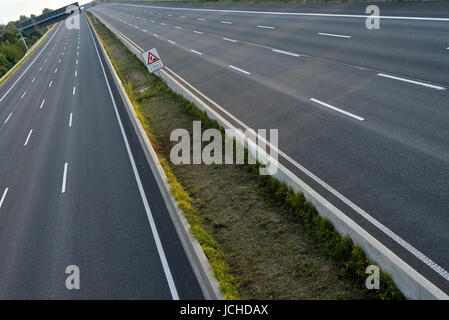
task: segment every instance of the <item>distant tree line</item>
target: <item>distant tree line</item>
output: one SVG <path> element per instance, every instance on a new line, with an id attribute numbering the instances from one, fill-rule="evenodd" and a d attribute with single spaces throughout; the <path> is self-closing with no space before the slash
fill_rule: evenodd
<path id="1" fill-rule="evenodd" d="M 21 15 L 18 21 L 12 21 L 5 25 L 0 24 L 0 78 L 12 68 L 26 53 L 26 49 L 18 34 L 18 26 L 27 22 L 31 22 L 36 19 L 36 15 L 32 15 L 28 18 L 27 16 Z M 22 33 L 29 48 L 48 30 L 48 26 L 43 28 L 36 28 L 30 32 Z M 42 14 L 52 11 L 49 9 L 43 9 Z"/>

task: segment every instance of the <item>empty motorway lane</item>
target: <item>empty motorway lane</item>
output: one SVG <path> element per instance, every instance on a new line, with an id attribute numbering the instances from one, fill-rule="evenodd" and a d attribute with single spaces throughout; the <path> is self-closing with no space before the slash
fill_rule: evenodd
<path id="1" fill-rule="evenodd" d="M 97 298 L 146 299 L 202 299 L 203 295 L 182 247 L 153 176 L 145 160 L 117 91 L 85 18 L 81 16 L 81 29 L 68 30 L 63 22 L 58 24 L 45 42 L 31 57 L 0 89 L 0 299 L 28 298 L 59 299 Z M 66 267 L 70 265 L 77 265 L 80 271 L 80 290 L 67 290 L 65 284 L 67 276 Z"/>
<path id="2" fill-rule="evenodd" d="M 143 49 L 156 47 L 171 75 L 178 76 L 210 98 L 226 111 L 220 112 L 241 128 L 279 128 L 279 145 L 283 164 L 443 290 L 449 294 L 449 218 L 449 133 L 448 129 L 449 71 L 449 14 L 449 3 L 387 4 L 380 5 L 382 17 L 380 30 L 365 29 L 365 4 L 310 5 L 240 4 L 149 6 L 122 4 L 98 5 L 91 10 Z"/>

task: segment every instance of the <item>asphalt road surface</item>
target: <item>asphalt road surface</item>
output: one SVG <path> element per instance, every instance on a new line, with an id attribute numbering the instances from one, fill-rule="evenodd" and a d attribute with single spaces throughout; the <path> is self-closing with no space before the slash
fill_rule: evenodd
<path id="1" fill-rule="evenodd" d="M 174 72 L 218 104 L 249 128 L 279 129 L 279 148 L 283 152 L 281 162 L 444 291 L 449 294 L 449 173 L 449 3 L 379 3 L 381 19 L 379 31 L 366 29 L 366 4 L 329 4 L 315 5 L 293 4 L 234 4 L 200 5 L 188 4 L 151 6 L 112 4 L 96 6 L 91 10 L 145 50 L 156 47 L 170 73 Z"/>
<path id="2" fill-rule="evenodd" d="M 98 52 L 86 19 L 81 15 L 80 29 L 69 30 L 62 21 L 40 47 L 0 89 L 0 299 L 7 299 L 173 299 L 202 299 L 203 295 L 178 237 L 159 190 L 144 157 L 103 57 Z M 80 290 L 67 290 L 66 285 L 66 268 L 70 265 L 78 266 L 80 274 Z M 151 226 L 149 216 L 153 219 L 157 233 Z"/>

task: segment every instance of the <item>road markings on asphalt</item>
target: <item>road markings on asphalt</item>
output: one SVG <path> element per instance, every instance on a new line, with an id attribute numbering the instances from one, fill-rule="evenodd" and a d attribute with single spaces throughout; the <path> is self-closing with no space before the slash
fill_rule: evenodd
<path id="1" fill-rule="evenodd" d="M 54 72 L 55 73 L 57 73 L 58 69 L 56 68 Z"/>
<path id="2" fill-rule="evenodd" d="M 75 87 L 74 85 L 72 94 L 75 95 L 76 89 L 76 85 Z"/>
<path id="3" fill-rule="evenodd" d="M 42 109 L 45 102 L 45 100 L 44 98 L 40 106 L 40 109 Z"/>
<path id="4" fill-rule="evenodd" d="M 50 81 L 49 86 L 50 88 L 52 85 L 52 81 Z"/>
<path id="5" fill-rule="evenodd" d="M 249 74 L 251 73 L 244 70 L 231 65 L 228 66 L 233 69 L 243 73 L 247 75 L 251 75 Z"/>
<path id="6" fill-rule="evenodd" d="M 183 19 L 187 17 L 183 16 L 180 16 L 180 18 L 184 18 Z"/>
<path id="7" fill-rule="evenodd" d="M 232 24 L 232 22 L 230 21 L 222 21 L 219 23 L 226 24 Z"/>
<path id="8" fill-rule="evenodd" d="M 62 184 L 61 193 L 64 194 L 66 190 L 67 174 L 68 169 L 68 165 L 67 161 L 64 165 L 63 179 Z"/>
<path id="9" fill-rule="evenodd" d="M 223 40 L 235 43 L 239 42 L 238 41 L 233 39 L 227 38 L 222 38 Z"/>
<path id="10" fill-rule="evenodd" d="M 69 127 L 73 127 L 72 126 L 73 113 L 70 113 L 69 126 Z"/>
<path id="11" fill-rule="evenodd" d="M 42 67 L 40 67 L 39 70 L 40 72 L 42 69 Z"/>
<path id="12" fill-rule="evenodd" d="M 168 42 L 172 44 L 177 44 L 175 42 L 171 40 L 167 40 Z"/>
<path id="13" fill-rule="evenodd" d="M 314 98 L 310 98 L 310 100 L 321 105 L 336 111 L 341 113 L 358 120 L 360 121 L 364 121 L 365 119 L 361 117 L 346 111 L 331 105 Z"/>
<path id="14" fill-rule="evenodd" d="M 301 55 L 296 53 L 291 52 L 278 49 L 272 49 L 273 52 L 279 53 L 292 56 L 297 57 L 298 57 Z"/>
<path id="15" fill-rule="evenodd" d="M 449 272 L 434 262 L 421 252 L 415 248 L 409 243 L 400 237 L 384 225 L 378 221 L 372 216 L 338 191 L 321 179 L 288 155 L 266 141 L 266 144 L 275 150 L 284 158 L 294 166 L 316 182 L 331 193 L 337 198 L 354 210 L 360 215 L 409 252 L 436 272 L 445 279 L 449 281 Z M 174 71 L 166 67 L 167 70 L 174 75 L 198 94 L 242 126 L 242 127 L 249 130 L 249 126 L 247 125 L 230 113 L 224 108 L 218 104 L 174 72 Z M 342 214 L 342 217 L 346 218 L 346 215 Z M 135 43 L 134 46 L 138 47 Z"/>
<path id="16" fill-rule="evenodd" d="M 21 97 L 20 99 L 22 100 L 26 94 L 27 92 L 26 90 Z"/>
<path id="17" fill-rule="evenodd" d="M 11 112 L 5 121 L 4 124 L 6 124 L 8 122 L 12 115 L 12 114 Z"/>
<path id="18" fill-rule="evenodd" d="M 199 55 L 202 55 L 202 53 L 192 49 L 190 49 L 190 51 Z"/>
<path id="19" fill-rule="evenodd" d="M 351 38 L 351 36 L 343 35 L 336 34 L 324 33 L 318 33 L 318 35 L 327 36 L 333 37 L 346 38 Z"/>
<path id="20" fill-rule="evenodd" d="M 166 26 L 166 23 L 162 23 L 160 24 Z"/>
<path id="21" fill-rule="evenodd" d="M 203 34 L 203 32 L 198 31 L 194 30 L 193 32 L 197 34 Z"/>
<path id="22" fill-rule="evenodd" d="M 400 20 L 411 20 L 434 21 L 449 21 L 449 18 L 442 18 L 420 17 L 398 16 L 374 16 L 360 15 L 338 14 L 331 14 L 303 12 L 290 12 L 268 11 L 260 11 L 238 10 L 214 9 L 187 8 L 161 7 L 154 7 L 157 8 L 162 8 L 168 10 L 196 11 L 207 12 L 232 13 L 254 14 L 261 15 L 280 15 L 303 16 L 330 17 L 358 18 L 366 19 L 367 17 L 374 18 Z M 125 4 L 114 4 L 119 6 L 123 6 L 146 7 L 141 5 Z"/>
<path id="23" fill-rule="evenodd" d="M 178 26 L 174 26 L 175 29 L 182 29 L 182 28 Z"/>
<path id="24" fill-rule="evenodd" d="M 2 198 L 0 200 L 0 208 L 1 208 L 3 204 L 9 189 L 10 188 L 5 188 L 4 192 L 3 193 Z"/>
<path id="25" fill-rule="evenodd" d="M 389 75 L 381 73 L 378 73 L 378 76 L 384 77 L 388 78 L 405 82 L 423 86 L 439 90 L 446 90 L 446 88 L 441 86 L 434 85 L 423 82 L 412 80 L 394 76 Z"/>
<path id="26" fill-rule="evenodd" d="M 201 18 L 197 18 L 197 20 L 201 21 L 205 21 L 205 19 Z"/>
<path id="27" fill-rule="evenodd" d="M 32 82 L 33 84 L 36 78 L 37 77 L 35 77 L 33 77 Z"/>
<path id="28" fill-rule="evenodd" d="M 76 64 L 78 64 L 78 58 L 76 61 Z"/>
<path id="29" fill-rule="evenodd" d="M 61 61 L 61 59 L 59 59 L 58 63 L 62 62 Z"/>
<path id="30" fill-rule="evenodd" d="M 100 53 L 91 30 L 89 26 L 89 30 L 97 53 L 98 59 L 102 69 L 105 81 L 107 85 L 108 89 L 119 125 L 125 145 L 134 174 L 139 191 L 147 216 L 158 253 L 160 257 L 163 269 L 168 283 L 172 298 L 175 300 L 179 300 L 179 296 L 170 269 L 159 235 L 147 198 L 143 188 L 141 179 L 127 138 L 117 107 L 106 73 L 105 69 L 101 60 Z"/>
<path id="31" fill-rule="evenodd" d="M 275 27 L 262 25 L 257 25 L 257 28 L 268 29 L 272 29 L 270 30 L 275 29 Z"/>
<path id="32" fill-rule="evenodd" d="M 75 77 L 77 77 L 77 70 L 75 70 Z"/>
<path id="33" fill-rule="evenodd" d="M 160 36 L 156 34 L 152 34 L 154 35 L 153 36 L 158 37 Z"/>
<path id="34" fill-rule="evenodd" d="M 24 146 L 27 146 L 33 131 L 32 129 L 31 129 L 24 144 Z"/>

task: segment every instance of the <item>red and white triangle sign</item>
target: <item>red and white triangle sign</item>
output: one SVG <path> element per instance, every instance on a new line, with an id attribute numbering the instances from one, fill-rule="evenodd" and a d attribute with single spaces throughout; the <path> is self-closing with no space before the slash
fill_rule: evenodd
<path id="1" fill-rule="evenodd" d="M 142 55 L 143 61 L 146 65 L 147 68 L 150 73 L 152 73 L 160 69 L 164 66 L 160 57 L 155 47 L 153 49 L 142 52 Z"/>
<path id="2" fill-rule="evenodd" d="M 149 52 L 148 55 L 148 65 L 150 65 L 160 60 L 159 57 L 155 56 L 152 52 Z"/>

